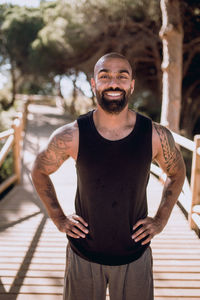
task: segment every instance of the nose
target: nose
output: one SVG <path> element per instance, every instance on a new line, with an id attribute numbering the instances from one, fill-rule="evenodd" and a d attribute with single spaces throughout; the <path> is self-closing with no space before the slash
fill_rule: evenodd
<path id="1" fill-rule="evenodd" d="M 109 83 L 109 88 L 115 89 L 119 87 L 119 83 L 117 78 L 112 78 Z"/>

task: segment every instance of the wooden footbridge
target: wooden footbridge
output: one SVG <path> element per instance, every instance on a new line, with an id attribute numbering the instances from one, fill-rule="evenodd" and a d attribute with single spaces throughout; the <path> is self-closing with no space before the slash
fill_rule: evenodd
<path id="1" fill-rule="evenodd" d="M 30 300 L 34 299 L 41 300 L 58 300 L 62 299 L 64 269 L 65 269 L 65 250 L 67 242 L 65 235 L 59 232 L 46 215 L 44 209 L 35 192 L 30 179 L 30 169 L 34 158 L 39 149 L 46 141 L 51 132 L 56 128 L 69 121 L 69 118 L 63 115 L 60 109 L 48 106 L 31 104 L 29 108 L 28 119 L 23 147 L 23 163 L 21 183 L 15 186 L 4 198 L 0 203 L 0 300 Z M 185 300 L 200 299 L 200 241 L 195 232 L 191 230 L 188 221 L 177 204 L 174 209 L 168 224 L 162 233 L 153 239 L 152 245 L 154 261 L 154 273 L 155 299 L 164 300 L 184 299 Z M 66 214 L 73 213 L 73 202 L 76 185 L 76 177 L 74 164 L 72 160 L 68 160 L 52 177 L 61 204 Z M 161 182 L 152 173 L 148 187 L 149 215 L 153 215 L 160 201 L 162 188 Z M 180 204 L 183 209 L 184 204 Z"/>

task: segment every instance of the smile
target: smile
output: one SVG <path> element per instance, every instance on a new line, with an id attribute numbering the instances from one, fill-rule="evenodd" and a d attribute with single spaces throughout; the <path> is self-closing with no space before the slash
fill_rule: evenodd
<path id="1" fill-rule="evenodd" d="M 107 91 L 109 92 L 104 92 L 104 95 L 108 97 L 117 98 L 121 97 L 123 94 L 124 93 L 119 91 L 119 92 L 114 91 L 116 92 L 112 91 Z"/>

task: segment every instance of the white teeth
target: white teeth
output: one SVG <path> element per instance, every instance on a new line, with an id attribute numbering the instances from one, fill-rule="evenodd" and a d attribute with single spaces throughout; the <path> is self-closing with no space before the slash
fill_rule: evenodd
<path id="1" fill-rule="evenodd" d="M 122 94 L 120 93 L 107 92 L 107 95 L 112 96 L 120 96 Z"/>

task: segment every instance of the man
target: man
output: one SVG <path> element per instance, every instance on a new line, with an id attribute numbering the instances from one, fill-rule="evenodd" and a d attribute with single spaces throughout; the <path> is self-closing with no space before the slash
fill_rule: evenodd
<path id="1" fill-rule="evenodd" d="M 163 230 L 180 193 L 185 177 L 185 169 L 182 157 L 174 142 L 172 135 L 166 128 L 135 112 L 128 109 L 128 100 L 134 89 L 134 81 L 132 77 L 132 68 L 125 57 L 117 53 L 109 53 L 100 58 L 94 67 L 94 76 L 91 80 L 92 89 L 97 99 L 97 109 L 79 117 L 77 121 L 63 126 L 53 133 L 46 148 L 36 158 L 32 173 L 33 182 L 40 197 L 45 205 L 50 217 L 60 231 L 67 234 L 69 241 L 65 279 L 64 300 L 105 300 L 107 284 L 111 300 L 153 300 L 152 256 L 149 245 L 152 238 Z M 71 156 L 76 161 L 77 175 L 77 190 L 75 202 L 76 214 L 66 217 L 59 204 L 49 175 L 57 170 L 66 159 Z M 154 218 L 148 217 L 147 208 L 146 191 L 150 170 L 150 166 L 152 159 L 156 161 L 167 175 L 159 208 Z"/>

